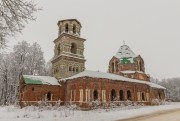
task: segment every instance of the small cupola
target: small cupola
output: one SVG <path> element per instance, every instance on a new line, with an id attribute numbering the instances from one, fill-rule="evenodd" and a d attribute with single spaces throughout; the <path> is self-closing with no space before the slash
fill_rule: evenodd
<path id="1" fill-rule="evenodd" d="M 80 37 L 78 36 L 80 36 L 81 24 L 77 19 L 65 19 L 67 20 L 63 20 L 59 21 L 57 25 L 58 25 L 59 29 L 58 36 L 59 36 L 64 33 L 69 34 L 76 36 Z"/>

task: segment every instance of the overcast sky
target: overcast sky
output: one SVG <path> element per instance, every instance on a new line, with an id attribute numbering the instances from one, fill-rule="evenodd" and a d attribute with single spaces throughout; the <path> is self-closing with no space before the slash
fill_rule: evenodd
<path id="1" fill-rule="evenodd" d="M 40 44 L 43 50 L 46 61 L 53 57 L 53 53 L 54 45 L 53 40 L 57 38 L 58 33 L 58 29 L 57 24 L 58 20 L 75 18 L 79 20 L 82 24 L 81 37 L 87 39 L 85 43 L 85 58 L 87 59 L 86 64 L 86 69 L 95 71 L 99 70 L 105 72 L 108 70 L 108 65 L 109 61 L 116 53 L 119 48 L 123 43 L 123 40 L 125 40 L 127 45 L 133 50 L 136 55 L 140 54 L 143 58 L 145 62 L 145 66 L 146 72 L 153 77 L 161 79 L 163 78 L 180 77 L 180 0 L 36 0 L 35 2 L 44 9 L 35 14 L 37 20 L 29 23 L 23 31 L 21 35 L 19 35 L 9 43 L 11 46 L 20 41 L 25 40 L 31 43 L 36 42 Z"/>

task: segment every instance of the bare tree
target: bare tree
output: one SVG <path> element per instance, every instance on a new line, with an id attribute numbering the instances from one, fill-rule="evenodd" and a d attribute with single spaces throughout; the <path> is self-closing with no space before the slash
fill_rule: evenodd
<path id="1" fill-rule="evenodd" d="M 14 36 L 16 34 L 21 32 L 24 27 L 25 24 L 28 23 L 29 20 L 35 20 L 33 13 L 41 9 L 37 8 L 36 4 L 34 4 L 31 0 L 30 2 L 25 0 L 0 0 L 0 49 L 1 49 L 5 46 L 7 41 L 7 37 Z"/>

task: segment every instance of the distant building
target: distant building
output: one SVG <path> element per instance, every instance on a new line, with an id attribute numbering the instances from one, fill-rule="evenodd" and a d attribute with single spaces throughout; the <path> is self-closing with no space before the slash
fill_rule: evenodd
<path id="1" fill-rule="evenodd" d="M 86 109 L 91 105 L 89 104 L 97 100 L 101 103 L 109 103 L 113 102 L 122 103 L 128 101 L 147 104 L 151 104 L 153 100 L 157 99 L 161 101 L 165 100 L 165 96 L 164 92 L 165 88 L 159 85 L 150 82 L 150 77 L 145 73 L 144 60 L 140 55 L 136 55 L 127 45 L 122 45 L 118 51 L 115 56 L 113 56 L 109 63 L 108 73 L 106 73 L 95 71 L 91 71 L 85 70 L 85 66 L 84 47 L 84 43 L 85 39 L 81 38 L 80 35 L 81 25 L 79 21 L 75 19 L 70 19 L 66 20 L 62 20 L 58 22 L 59 31 L 58 38 L 54 40 L 55 45 L 54 50 L 54 57 L 52 61 L 52 68 L 54 77 L 49 77 L 26 75 L 22 76 L 20 83 L 20 105 L 29 104 L 37 104 L 38 101 L 46 101 L 49 103 L 55 104 L 59 100 L 67 103 L 76 104 Z"/>

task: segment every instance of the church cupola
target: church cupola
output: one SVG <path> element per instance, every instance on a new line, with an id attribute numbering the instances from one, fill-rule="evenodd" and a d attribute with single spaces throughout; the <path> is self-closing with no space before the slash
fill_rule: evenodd
<path id="1" fill-rule="evenodd" d="M 125 45 L 120 46 L 119 50 L 117 52 L 110 61 L 109 64 L 109 72 L 112 73 L 118 74 L 121 73 L 129 71 L 132 72 L 140 71 L 141 72 L 145 72 L 144 63 L 144 62 L 140 55 L 136 55 L 130 48 L 130 47 L 124 44 Z"/>
<path id="2" fill-rule="evenodd" d="M 62 20 L 58 21 L 58 24 L 57 24 L 59 28 L 58 36 L 59 34 L 59 36 L 64 33 L 71 34 L 71 35 L 80 36 L 81 25 L 79 21 L 75 19 L 65 19 L 67 20 Z"/>
<path id="3" fill-rule="evenodd" d="M 134 62 L 133 58 L 138 56 L 131 50 L 129 46 L 125 45 L 122 45 L 119 49 L 115 56 L 115 57 L 120 59 L 120 63 L 123 64 L 129 64 Z"/>
<path id="4" fill-rule="evenodd" d="M 146 74 L 145 73 L 144 61 L 143 59 L 140 55 L 136 55 L 130 48 L 130 47 L 124 44 L 125 45 L 120 46 L 120 47 L 115 55 L 116 56 L 113 56 L 109 63 L 109 73 L 112 73 L 124 76 L 126 77 L 140 80 L 149 81 L 150 77 Z"/>

